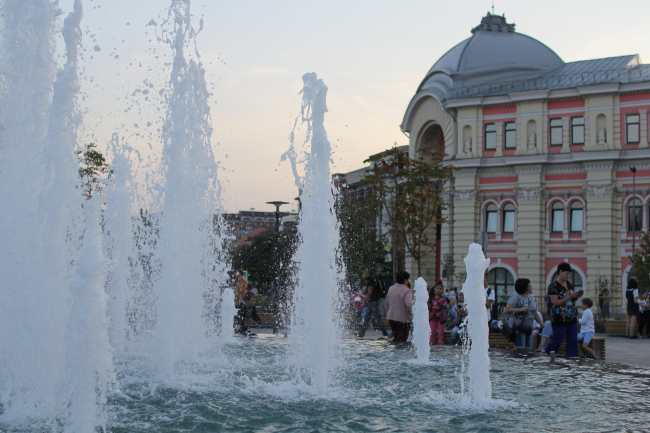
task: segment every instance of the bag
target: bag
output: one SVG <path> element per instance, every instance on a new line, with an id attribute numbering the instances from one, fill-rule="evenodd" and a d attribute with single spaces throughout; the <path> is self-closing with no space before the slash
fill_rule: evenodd
<path id="1" fill-rule="evenodd" d="M 517 331 L 512 329 L 509 325 L 507 319 L 503 324 L 501 331 L 502 335 L 505 337 L 508 342 L 514 342 Z"/>

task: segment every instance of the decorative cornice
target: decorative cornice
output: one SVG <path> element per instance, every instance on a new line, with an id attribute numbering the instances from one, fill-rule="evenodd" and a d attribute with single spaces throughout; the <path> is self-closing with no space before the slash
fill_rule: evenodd
<path id="1" fill-rule="evenodd" d="M 608 184 L 604 185 L 588 185 L 585 187 L 587 199 L 602 199 L 607 198 L 611 199 L 614 195 L 615 189 L 613 184 Z"/>
<path id="2" fill-rule="evenodd" d="M 454 194 L 454 201 L 460 203 L 466 203 L 475 202 L 478 194 L 478 191 L 474 190 L 467 190 L 463 191 L 455 191 Z"/>
<path id="3" fill-rule="evenodd" d="M 516 188 L 517 198 L 518 201 L 539 201 L 541 198 L 543 189 L 540 187 L 535 187 L 531 188 Z"/>

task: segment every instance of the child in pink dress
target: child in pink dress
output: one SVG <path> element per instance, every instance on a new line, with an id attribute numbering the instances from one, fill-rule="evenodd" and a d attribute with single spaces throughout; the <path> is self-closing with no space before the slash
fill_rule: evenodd
<path id="1" fill-rule="evenodd" d="M 431 333 L 430 344 L 436 344 L 444 344 L 444 329 L 447 318 L 448 303 L 443 296 L 443 285 L 438 284 L 432 289 L 433 295 L 429 300 L 429 312 Z"/>

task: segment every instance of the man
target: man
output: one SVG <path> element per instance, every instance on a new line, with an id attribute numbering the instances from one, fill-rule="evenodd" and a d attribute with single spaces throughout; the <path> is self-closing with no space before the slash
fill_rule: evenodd
<path id="1" fill-rule="evenodd" d="M 410 274 L 405 271 L 398 271 L 396 275 L 396 284 L 390 287 L 385 302 L 387 317 L 393 333 L 393 343 L 405 343 L 408 338 L 411 326 L 413 301 L 413 294 L 410 288 Z"/>
<path id="2" fill-rule="evenodd" d="M 376 278 L 372 274 L 371 269 L 366 269 L 364 275 L 367 281 L 366 288 L 367 286 L 367 294 L 364 301 L 364 306 L 368 306 L 368 311 L 363 319 L 362 328 L 357 335 L 358 337 L 363 338 L 367 328 L 373 317 L 378 324 L 379 324 L 384 338 L 388 338 L 388 332 L 381 316 L 380 306 L 381 292 L 379 284 Z"/>
<path id="3" fill-rule="evenodd" d="M 569 281 L 572 271 L 571 267 L 568 263 L 564 262 L 558 265 L 557 269 L 558 273 L 558 278 L 548 287 L 548 294 L 552 307 L 553 317 L 551 322 L 553 339 L 546 346 L 545 353 L 557 352 L 566 334 L 566 357 L 578 357 L 578 338 L 577 309 L 576 300 L 583 295 L 582 291 L 575 292 L 573 286 Z"/>
<path id="4" fill-rule="evenodd" d="M 237 319 L 239 326 L 237 333 L 248 335 L 256 335 L 249 331 L 248 321 L 250 317 L 259 325 L 261 324 L 261 320 L 256 311 L 256 295 L 251 291 L 249 291 L 244 294 L 243 299 L 237 307 L 239 310 L 237 315 Z"/>
<path id="5" fill-rule="evenodd" d="M 489 287 L 489 272 L 486 270 L 484 274 L 484 284 L 486 299 L 486 303 L 485 305 L 487 313 L 488 326 L 491 322 L 491 309 L 492 305 L 495 300 L 495 291 Z"/>

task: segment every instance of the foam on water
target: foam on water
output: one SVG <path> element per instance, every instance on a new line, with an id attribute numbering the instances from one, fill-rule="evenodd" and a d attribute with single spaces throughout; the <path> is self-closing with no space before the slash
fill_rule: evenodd
<path id="1" fill-rule="evenodd" d="M 429 362 L 430 350 L 429 344 L 431 333 L 429 322 L 429 317 L 427 304 L 428 300 L 427 283 L 421 276 L 415 282 L 415 295 L 413 311 L 413 322 L 414 328 L 412 341 L 416 348 L 417 357 L 418 363 L 425 364 Z"/>
<path id="2" fill-rule="evenodd" d="M 301 201 L 302 206 L 299 228 L 301 241 L 294 258 L 298 265 L 297 278 L 292 300 L 293 314 L 291 318 L 292 341 L 295 345 L 299 371 L 308 377 L 316 393 L 325 394 L 340 333 L 337 316 L 339 276 L 337 269 L 336 257 L 339 241 L 336 216 L 334 210 L 334 198 L 330 172 L 331 148 L 324 125 L 324 116 L 327 111 L 326 100 L 327 88 L 314 72 L 303 75 L 302 103 L 301 112 L 297 119 L 307 124 L 306 143 L 311 141 L 311 148 L 307 153 L 304 178 L 298 177 L 297 160 L 294 148 L 294 130 L 291 134 L 291 148 L 282 158 L 290 158 L 297 183 L 302 190 Z"/>

